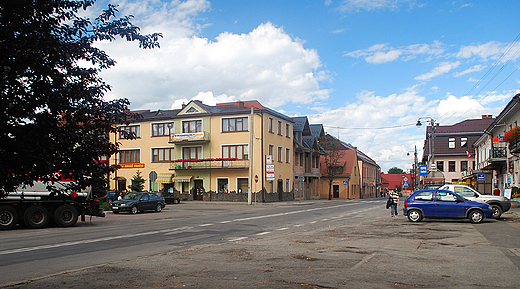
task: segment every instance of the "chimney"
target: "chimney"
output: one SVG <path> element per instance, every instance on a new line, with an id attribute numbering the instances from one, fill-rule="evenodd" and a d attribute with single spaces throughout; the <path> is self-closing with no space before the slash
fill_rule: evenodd
<path id="1" fill-rule="evenodd" d="M 492 117 L 492 115 L 482 115 L 482 119 L 491 119 Z"/>
<path id="2" fill-rule="evenodd" d="M 182 108 L 185 108 L 186 106 L 186 104 L 184 103 L 182 103 Z"/>
<path id="3" fill-rule="evenodd" d="M 241 108 L 244 108 L 244 102 L 239 100 L 238 102 L 237 100 L 237 106 Z"/>

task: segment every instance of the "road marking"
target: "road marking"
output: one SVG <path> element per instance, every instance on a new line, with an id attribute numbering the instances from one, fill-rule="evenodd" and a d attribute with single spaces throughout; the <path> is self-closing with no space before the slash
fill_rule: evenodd
<path id="1" fill-rule="evenodd" d="M 287 230 L 288 228 L 289 227 L 285 227 L 277 229 L 278 231 Z"/>
<path id="2" fill-rule="evenodd" d="M 247 237 L 240 237 L 238 238 L 228 240 L 230 241 L 230 242 L 243 240 L 249 238 Z"/>
<path id="3" fill-rule="evenodd" d="M 304 225 L 305 224 L 296 224 L 298 225 L 294 225 L 294 227 L 300 227 Z"/>
<path id="4" fill-rule="evenodd" d="M 261 235 L 264 235 L 272 233 L 270 232 L 263 232 L 255 234 L 259 236 Z"/>
<path id="5" fill-rule="evenodd" d="M 317 223 L 317 221 L 311 221 L 313 222 L 309 222 L 312 224 Z"/>
<path id="6" fill-rule="evenodd" d="M 211 226 L 214 224 L 210 223 L 207 223 L 209 224 L 204 224 L 198 225 L 201 227 Z"/>
<path id="7" fill-rule="evenodd" d="M 192 227 L 184 226 L 184 227 L 147 232 L 107 237 L 95 239 L 75 241 L 55 244 L 43 245 L 39 246 L 22 248 L 14 249 L 10 250 L 0 251 L 0 255 L 5 255 L 17 253 L 27 252 L 44 249 L 58 248 L 63 247 L 76 245 L 93 243 L 102 242 L 120 239 L 151 235 L 163 233 L 166 234 L 174 232 L 181 230 L 186 230 L 194 228 Z"/>
<path id="8" fill-rule="evenodd" d="M 369 255 L 364 257 L 363 259 L 354 266 L 351 268 L 349 269 L 354 270 L 363 264 L 368 263 L 368 261 L 376 255 L 376 253 L 373 253 Z"/>
<path id="9" fill-rule="evenodd" d="M 219 223 L 223 224 L 230 223 L 233 221 L 229 220 L 227 221 L 223 221 Z"/>

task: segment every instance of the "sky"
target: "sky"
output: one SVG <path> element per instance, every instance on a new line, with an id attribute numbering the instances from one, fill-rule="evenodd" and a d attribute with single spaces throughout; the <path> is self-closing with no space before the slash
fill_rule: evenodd
<path id="1" fill-rule="evenodd" d="M 142 33 L 161 32 L 160 49 L 140 50 L 136 44 L 120 40 L 96 43 L 117 62 L 116 66 L 102 72 L 101 76 L 113 89 L 105 95 L 106 99 L 129 98 L 132 110 L 175 109 L 195 98 L 208 105 L 239 100 L 257 100 L 262 104 L 289 116 L 307 116 L 311 124 L 323 124 L 326 132 L 356 147 L 377 162 L 383 172 L 394 166 L 406 171 L 411 170 L 415 148 L 421 160 L 426 127 L 415 125 L 420 118 L 423 123 L 434 121 L 440 125 L 452 125 L 463 120 L 481 118 L 482 114 L 497 116 L 516 93 L 520 92 L 520 16 L 520 1 L 452 0 L 299 0 L 227 1 L 221 0 L 100 0 L 83 15 L 93 18 L 110 3 L 119 5 L 120 16 L 134 15 L 133 23 L 140 27 Z"/>

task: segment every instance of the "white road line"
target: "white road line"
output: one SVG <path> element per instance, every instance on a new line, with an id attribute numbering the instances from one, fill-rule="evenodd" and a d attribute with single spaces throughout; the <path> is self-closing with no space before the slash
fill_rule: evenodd
<path id="1" fill-rule="evenodd" d="M 264 235 L 272 233 L 270 232 L 263 232 L 255 234 L 259 236 L 261 235 Z"/>
<path id="2" fill-rule="evenodd" d="M 0 255 L 4 255 L 16 253 L 27 252 L 44 249 L 57 248 L 76 245 L 94 243 L 120 239 L 136 237 L 163 233 L 166 234 L 181 230 L 186 230 L 194 228 L 186 226 L 187 227 L 183 227 L 172 229 L 168 229 L 156 231 L 147 232 L 123 235 L 94 239 L 84 240 L 69 242 L 54 244 L 45 245 L 15 249 L 10 250 L 0 251 Z"/>
<path id="3" fill-rule="evenodd" d="M 223 224 L 230 223 L 233 221 L 229 220 L 227 221 L 223 221 L 219 223 Z"/>
<path id="4" fill-rule="evenodd" d="M 207 223 L 209 224 L 204 224 L 198 225 L 201 227 L 211 226 L 214 224 L 210 223 Z"/>
<path id="5" fill-rule="evenodd" d="M 230 241 L 230 242 L 243 240 L 249 238 L 247 237 L 240 237 L 238 238 L 228 240 Z"/>
<path id="6" fill-rule="evenodd" d="M 305 225 L 303 224 L 296 224 L 298 225 L 294 225 L 294 227 L 299 227 Z"/>
<path id="7" fill-rule="evenodd" d="M 287 230 L 288 228 L 289 227 L 285 227 L 277 229 L 278 231 Z"/>

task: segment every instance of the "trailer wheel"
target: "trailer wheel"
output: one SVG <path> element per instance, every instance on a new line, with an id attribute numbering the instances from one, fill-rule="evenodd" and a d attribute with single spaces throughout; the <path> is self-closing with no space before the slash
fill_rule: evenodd
<path id="1" fill-rule="evenodd" d="M 10 206 L 0 206 L 0 230 L 7 229 L 13 229 L 16 225 L 18 222 L 18 213 L 15 209 Z"/>
<path id="2" fill-rule="evenodd" d="M 58 207 L 54 213 L 54 220 L 59 226 L 64 227 L 69 227 L 73 226 L 77 223 L 78 217 L 78 212 L 76 208 L 70 205 L 60 205 L 62 206 Z"/>
<path id="3" fill-rule="evenodd" d="M 41 206 L 35 205 L 37 206 L 32 206 L 27 209 L 24 214 L 24 222 L 27 227 L 32 228 L 41 228 L 47 224 L 49 220 L 49 213 L 47 209 L 42 206 Z"/>

